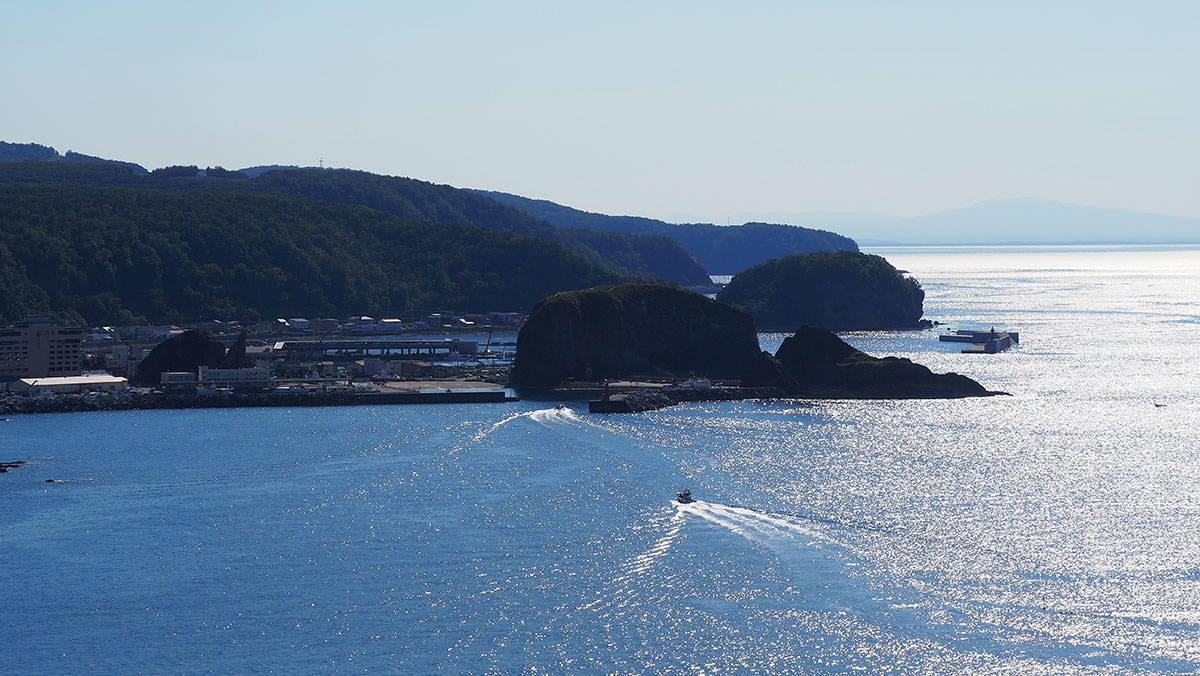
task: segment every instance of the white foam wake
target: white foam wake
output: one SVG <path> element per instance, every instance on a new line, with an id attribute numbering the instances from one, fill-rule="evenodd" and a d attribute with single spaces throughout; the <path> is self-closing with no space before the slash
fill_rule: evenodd
<path id="1" fill-rule="evenodd" d="M 567 422 L 580 422 L 581 418 L 571 409 L 566 407 L 560 408 L 553 408 L 528 411 L 511 415 L 477 431 L 471 438 L 473 442 L 480 442 L 509 423 L 522 418 L 528 418 L 536 422 L 544 424 L 551 424 Z"/>
<path id="2" fill-rule="evenodd" d="M 786 540 L 788 544 L 794 546 L 797 542 L 796 538 L 802 538 L 809 546 L 831 541 L 797 518 L 767 513 L 746 508 L 701 501 L 685 504 L 675 502 L 679 514 L 693 515 L 724 527 L 747 538 L 768 543 L 772 541 Z"/>

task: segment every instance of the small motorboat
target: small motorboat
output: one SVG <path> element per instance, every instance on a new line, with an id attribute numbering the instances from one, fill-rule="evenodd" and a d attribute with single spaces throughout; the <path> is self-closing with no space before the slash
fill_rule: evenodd
<path id="1" fill-rule="evenodd" d="M 684 488 L 684 489 L 676 493 L 676 501 L 682 504 L 688 504 L 696 501 L 689 488 Z"/>

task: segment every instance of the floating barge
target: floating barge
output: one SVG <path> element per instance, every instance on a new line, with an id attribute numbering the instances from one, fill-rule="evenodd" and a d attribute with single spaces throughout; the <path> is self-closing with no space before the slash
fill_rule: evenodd
<path id="1" fill-rule="evenodd" d="M 939 335 L 939 342 L 954 342 L 971 343 L 971 345 L 963 349 L 961 353 L 982 353 L 991 354 L 1003 351 L 1019 343 L 1019 333 L 1007 331 L 998 332 L 994 329 L 988 331 L 981 331 L 959 330 L 952 333 Z"/>

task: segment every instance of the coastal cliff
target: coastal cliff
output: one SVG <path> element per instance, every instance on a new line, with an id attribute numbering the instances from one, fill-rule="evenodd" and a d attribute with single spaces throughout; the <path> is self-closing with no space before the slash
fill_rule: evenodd
<path id="1" fill-rule="evenodd" d="M 776 388 L 788 396 L 810 398 L 883 399 L 912 399 L 955 398 L 994 395 L 976 381 L 956 373 L 936 374 L 926 367 L 903 358 L 890 357 L 876 358 L 855 349 L 830 332 L 819 328 L 801 327 L 794 335 L 786 338 L 774 356 L 763 351 L 743 380 L 743 387 Z"/>
<path id="2" fill-rule="evenodd" d="M 554 387 L 569 379 L 596 381 L 634 376 L 685 377 L 690 374 L 715 378 L 741 378 L 759 354 L 756 327 L 748 314 L 690 291 L 660 284 L 627 284 L 552 294 L 537 303 L 520 332 L 511 382 L 514 386 Z"/>
<path id="3" fill-rule="evenodd" d="M 736 274 L 718 296 L 719 300 L 749 312 L 760 330 L 790 332 L 801 326 L 816 326 L 832 330 L 860 330 L 914 328 L 921 325 L 924 292 L 916 280 L 906 277 L 881 257 L 857 252 L 841 251 L 783 256 Z"/>

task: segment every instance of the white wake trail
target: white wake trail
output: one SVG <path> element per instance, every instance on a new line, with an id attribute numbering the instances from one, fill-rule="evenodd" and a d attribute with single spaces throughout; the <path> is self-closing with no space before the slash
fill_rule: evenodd
<path id="1" fill-rule="evenodd" d="M 491 425 L 480 430 L 471 436 L 471 441 L 477 443 L 482 441 L 495 432 L 513 421 L 523 418 L 528 418 L 536 422 L 543 424 L 570 422 L 582 422 L 581 418 L 571 409 L 566 407 L 560 408 L 552 408 L 527 411 L 511 415 L 496 422 Z"/>

